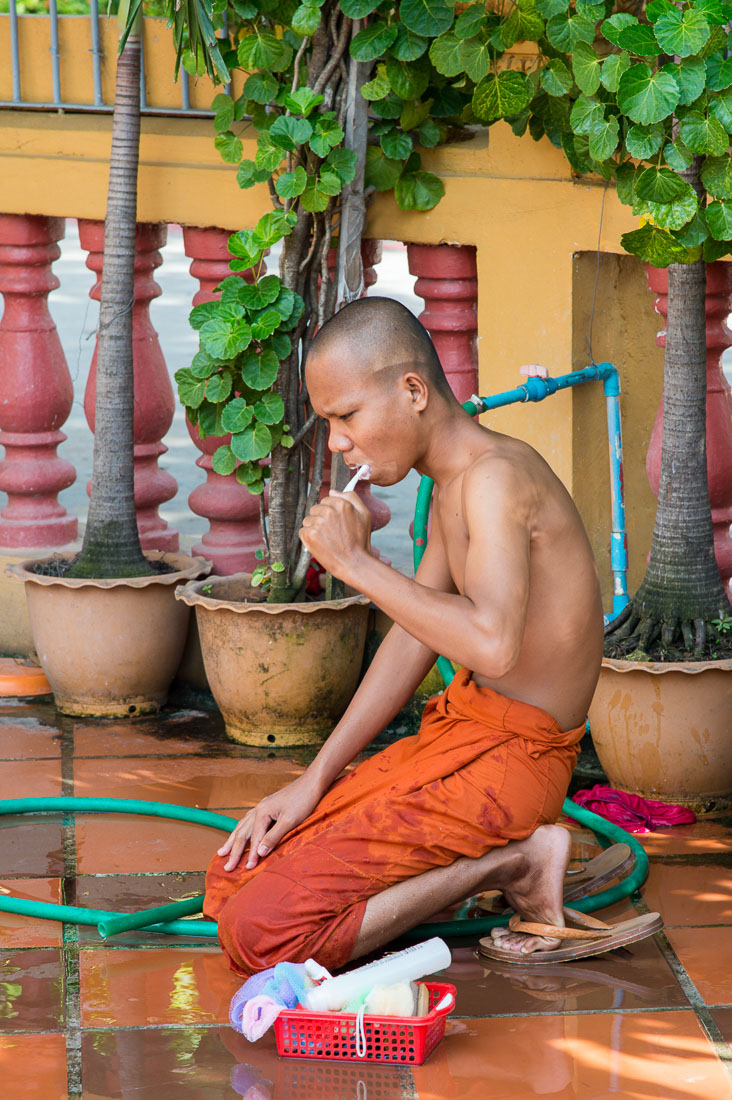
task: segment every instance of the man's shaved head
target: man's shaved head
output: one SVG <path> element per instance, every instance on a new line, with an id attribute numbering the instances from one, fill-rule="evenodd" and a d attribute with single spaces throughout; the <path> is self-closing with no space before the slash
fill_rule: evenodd
<path id="1" fill-rule="evenodd" d="M 399 374 L 411 369 L 423 377 L 430 387 L 444 398 L 451 399 L 453 395 L 434 346 L 426 330 L 407 308 L 395 300 L 383 297 L 366 297 L 348 304 L 326 322 L 316 335 L 309 353 L 312 358 L 329 357 L 347 358 L 351 367 L 375 377 L 381 373 L 386 385 L 390 384 Z"/>

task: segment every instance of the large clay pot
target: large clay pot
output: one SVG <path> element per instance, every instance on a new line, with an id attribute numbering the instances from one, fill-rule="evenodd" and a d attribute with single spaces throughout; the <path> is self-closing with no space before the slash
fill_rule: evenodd
<path id="1" fill-rule="evenodd" d="M 241 573 L 187 584 L 176 591 L 176 598 L 195 607 L 205 669 L 211 691 L 223 715 L 228 736 L 242 744 L 281 746 L 322 743 L 344 712 L 355 691 L 363 657 L 370 600 L 360 595 L 337 600 L 287 604 L 269 604 L 261 602 L 261 591 L 250 587 L 251 574 Z"/>
<path id="2" fill-rule="evenodd" d="M 162 558 L 176 568 L 174 572 L 137 578 L 92 580 L 47 576 L 29 571 L 36 561 L 28 560 L 7 567 L 6 573 L 24 582 L 34 643 L 42 667 L 52 687 L 57 708 L 64 714 L 79 716 L 124 717 L 157 712 L 164 703 L 184 649 L 190 611 L 174 599 L 174 586 L 196 577 L 205 577 L 212 567 L 205 559 L 151 550 L 144 555 L 151 561 Z"/>
<path id="3" fill-rule="evenodd" d="M 589 715 L 592 738 L 601 764 L 612 787 L 653 798 L 703 808 L 732 796 L 732 660 L 664 663 L 605 659 Z"/>

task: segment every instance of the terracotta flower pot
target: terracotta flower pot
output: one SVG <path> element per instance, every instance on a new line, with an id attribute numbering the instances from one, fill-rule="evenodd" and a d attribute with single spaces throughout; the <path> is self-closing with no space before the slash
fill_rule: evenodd
<path id="1" fill-rule="evenodd" d="M 36 561 L 28 560 L 7 567 L 7 574 L 25 583 L 31 628 L 39 660 L 52 688 L 57 708 L 63 713 L 78 716 L 124 717 L 156 712 L 165 701 L 185 645 L 190 610 L 174 599 L 174 586 L 196 577 L 204 577 L 212 567 L 206 560 L 181 554 L 150 551 L 145 555 L 150 561 L 162 558 L 175 567 L 175 572 L 117 580 L 92 580 L 47 576 L 29 572 Z"/>
<path id="2" fill-rule="evenodd" d="M 187 583 L 176 591 L 176 598 L 195 607 L 203 657 L 210 688 L 223 715 L 229 737 L 244 744 L 285 746 L 321 742 L 328 736 L 346 708 L 355 691 L 363 657 L 370 600 L 360 595 L 337 600 L 307 603 L 275 604 L 244 601 L 261 599 L 261 591 L 250 587 L 250 573 Z"/>
<path id="3" fill-rule="evenodd" d="M 700 807 L 732 796 L 732 660 L 664 663 L 605 659 L 589 714 L 592 737 L 600 762 L 613 787 L 653 798 Z"/>

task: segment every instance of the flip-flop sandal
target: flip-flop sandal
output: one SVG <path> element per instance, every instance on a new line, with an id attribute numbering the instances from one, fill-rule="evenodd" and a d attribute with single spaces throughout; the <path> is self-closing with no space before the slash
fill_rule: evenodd
<path id="1" fill-rule="evenodd" d="M 610 925 L 591 916 L 564 908 L 565 918 L 578 927 L 561 927 L 524 921 L 515 913 L 509 921 L 508 931 L 572 942 L 572 946 L 536 951 L 525 954 L 500 948 L 500 938 L 485 937 L 479 941 L 479 953 L 488 958 L 519 966 L 534 965 L 544 963 L 557 963 L 594 956 L 644 939 L 654 934 L 664 926 L 661 916 L 654 912 Z"/>
<path id="2" fill-rule="evenodd" d="M 626 843 L 615 843 L 592 859 L 580 869 L 566 872 L 564 880 L 563 898 L 565 902 L 596 893 L 599 889 L 620 876 L 634 864 L 635 858 L 631 848 Z M 478 906 L 486 911 L 497 913 L 505 912 L 508 907 L 502 894 L 494 892 L 487 892 L 483 895 L 479 895 L 476 900 Z"/>

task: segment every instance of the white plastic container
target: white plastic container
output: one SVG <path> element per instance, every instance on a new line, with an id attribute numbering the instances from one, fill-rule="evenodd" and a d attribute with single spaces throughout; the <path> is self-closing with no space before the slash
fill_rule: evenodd
<path id="1" fill-rule="evenodd" d="M 328 979 L 308 992 L 306 1008 L 315 1011 L 339 1011 L 346 1004 L 378 985 L 389 986 L 402 982 L 410 982 L 447 967 L 451 961 L 450 949 L 442 939 L 436 937 L 344 974 Z"/>

